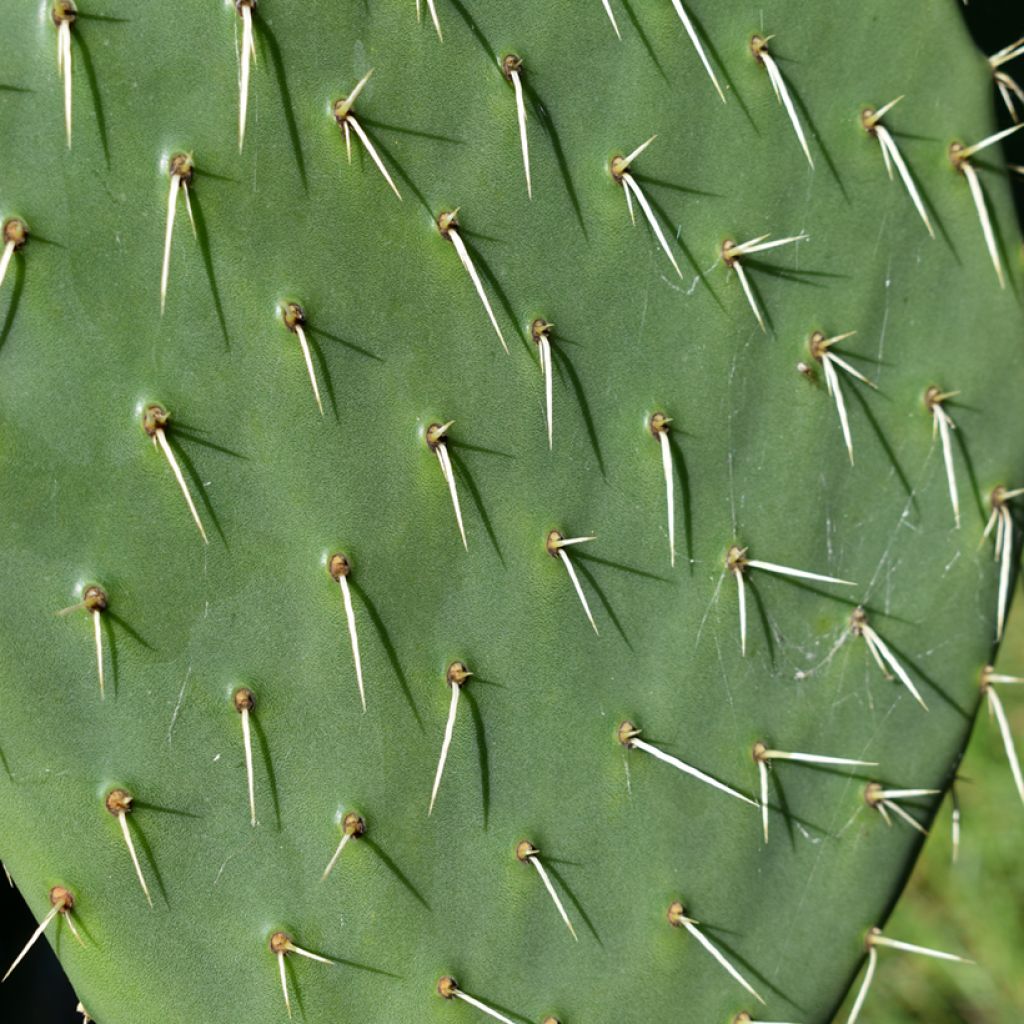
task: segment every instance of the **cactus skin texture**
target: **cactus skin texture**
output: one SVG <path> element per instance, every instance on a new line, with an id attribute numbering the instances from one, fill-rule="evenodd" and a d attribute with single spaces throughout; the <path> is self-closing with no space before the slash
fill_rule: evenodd
<path id="1" fill-rule="evenodd" d="M 292 1007 L 305 1021 L 474 1022 L 477 1010 L 436 995 L 442 976 L 518 1021 L 728 1021 L 754 1002 L 666 913 L 677 898 L 768 1001 L 763 1020 L 829 1021 L 863 964 L 865 935 L 895 904 L 922 839 L 864 804 L 866 781 L 946 790 L 980 704 L 979 670 L 994 658 L 997 571 L 990 544 L 979 545 L 992 488 L 1024 483 L 1019 239 L 1004 179 L 981 170 L 1010 284 L 999 290 L 965 183 L 946 151 L 995 131 L 990 68 L 966 35 L 958 2 L 691 3 L 728 101 L 721 103 L 669 3 L 613 4 L 624 39 L 617 40 L 599 1 L 437 2 L 444 43 L 408 3 L 259 0 L 245 150 L 237 152 L 239 17 L 233 4 L 81 0 L 73 32 L 74 146 L 67 148 L 49 2 L 8 4 L 0 14 L 7 90 L 0 94 L 0 214 L 24 219 L 31 233 L 0 291 L 0 565 L 8 594 L 0 627 L 0 855 L 40 919 L 56 884 L 72 890 L 83 947 L 57 921 L 47 933 L 82 1001 L 99 1024 L 286 1019 L 271 936 L 280 931 L 337 966 L 287 957 Z M 773 768 L 770 843 L 765 846 L 758 811 L 617 742 L 624 719 L 660 747 L 755 797 L 754 743 L 880 762 L 871 769 Z M 844 379 L 857 463 L 851 468 L 825 381 L 796 372 L 812 332 L 859 332 L 844 348 L 880 392 Z M 861 110 L 906 94 L 887 120 L 930 205 L 935 241 L 861 125 Z M 757 557 L 857 582 L 849 588 L 750 572 L 747 657 L 739 651 L 736 584 L 724 564 L 733 543 Z M 655 205 L 683 274 L 679 280 L 640 215 L 633 229 L 608 161 L 659 133 L 631 170 Z M 170 156 L 191 153 L 197 240 L 179 208 L 164 317 L 158 291 Z M 954 530 L 943 462 L 922 397 L 930 384 L 959 392 L 955 448 L 963 526 Z M 810 236 L 749 264 L 770 331 L 761 333 L 720 245 L 766 234 Z M 351 167 L 330 106 L 375 69 L 354 107 L 404 197 L 399 203 L 356 140 Z M 858 603 L 907 667 L 930 710 L 878 671 L 862 638 L 844 635 Z M 506 357 L 436 216 L 455 207 L 511 353 Z M 203 545 L 164 458 L 141 429 L 148 404 L 158 402 L 211 543 Z M 680 555 L 670 568 L 660 450 L 647 425 L 658 410 L 672 417 Z M 809 136 L 812 172 L 749 41 L 768 34 Z M 368 700 L 362 713 L 339 586 L 326 570 L 333 552 L 347 555 Z M 458 659 L 469 667 L 436 808 L 426 811 L 450 698 L 445 670 Z M 426 427 L 447 422 L 469 545 L 464 551 Z M 554 440 L 549 452 L 532 321 L 554 323 Z M 534 188 L 527 199 L 512 87 L 499 64 L 511 52 L 522 57 Z M 85 612 L 54 615 L 101 585 L 107 698 L 99 701 L 91 620 Z M 546 536 L 597 536 L 570 551 L 601 634 L 595 637 Z M 118 787 L 135 798 L 128 822 L 155 905 L 148 907 L 106 796 Z M 279 315 L 286 302 L 302 305 L 326 413 L 318 413 L 298 343 Z M 250 826 L 237 688 L 251 688 L 256 828 Z M 517 843 L 536 846 L 580 938 L 574 942 Z M 319 880 L 352 811 L 367 823 L 324 882 Z M 918 804 L 927 824 L 940 797 Z"/>

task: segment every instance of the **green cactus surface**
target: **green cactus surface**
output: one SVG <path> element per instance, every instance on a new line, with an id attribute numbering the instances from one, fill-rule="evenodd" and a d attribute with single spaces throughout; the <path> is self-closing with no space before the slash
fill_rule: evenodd
<path id="1" fill-rule="evenodd" d="M 443 42 L 413 0 L 333 0 L 155 3 L 25 0 L 0 10 L 0 210 L 11 259 L 0 292 L 0 566 L 8 593 L 0 623 L 0 856 L 40 921 L 58 885 L 74 900 L 45 930 L 84 1005 L 99 1024 L 274 1020 L 296 1019 L 441 1024 L 486 1020 L 467 994 L 513 1022 L 643 1022 L 830 1021 L 862 968 L 869 929 L 886 924 L 923 839 L 897 815 L 889 828 L 867 786 L 937 791 L 897 805 L 926 828 L 952 779 L 983 698 L 982 671 L 996 657 L 1000 572 L 1015 573 L 1014 517 L 996 489 L 1024 485 L 1020 240 L 998 144 L 960 163 L 950 153 L 995 133 L 992 69 L 968 37 L 958 1 L 693 0 L 686 6 L 724 102 L 670 0 L 608 0 L 621 40 L 600 0 L 434 0 Z M 766 844 L 755 745 L 875 763 L 821 766 L 770 760 Z M 1000 287 L 971 196 L 971 173 L 984 191 L 1006 287 Z M 240 76 L 248 17 L 255 31 L 244 145 L 239 149 Z M 876 125 L 891 131 L 924 213 L 898 173 L 888 178 Z M 947 413 L 961 524 L 954 522 L 938 418 Z M 69 38 L 72 116 L 69 146 L 57 40 Z M 637 739 L 707 774 L 745 800 L 657 760 Z M 164 312 L 160 288 L 169 192 L 175 211 Z M 827 377 L 838 374 L 852 441 L 852 465 Z M 670 560 L 663 453 L 670 454 L 676 555 Z M 528 196 L 515 97 L 522 87 L 533 197 Z M 763 1009 L 685 925 L 690 922 L 766 1003 Z M 725 245 L 764 237 L 801 240 L 750 255 Z M 553 422 L 549 449 L 542 354 L 551 349 Z M 447 720 L 455 706 L 450 752 L 428 815 Z M 910 682 L 875 663 L 865 624 Z M 461 242 L 479 274 L 495 327 L 458 256 Z M 837 581 L 786 578 L 749 561 L 799 568 Z M 458 487 L 465 550 L 443 471 L 448 458 Z M 994 496 L 1002 563 L 983 536 Z M 251 824 L 243 727 L 249 728 L 256 824 Z M 808 154 L 772 87 L 777 68 Z M 194 522 L 167 455 L 174 455 L 207 543 Z M 346 594 L 359 639 L 360 682 L 350 641 Z M 667 237 L 663 252 L 634 186 Z M 746 600 L 746 655 L 740 644 L 740 584 Z M 877 124 L 863 114 L 903 97 Z M 364 131 L 401 200 L 369 156 Z M 565 561 L 590 605 L 591 629 Z"/>

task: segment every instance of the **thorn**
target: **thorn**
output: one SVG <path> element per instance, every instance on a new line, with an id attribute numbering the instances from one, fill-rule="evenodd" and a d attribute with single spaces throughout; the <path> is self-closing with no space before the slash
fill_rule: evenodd
<path id="1" fill-rule="evenodd" d="M 996 71 L 993 75 L 997 88 L 1012 120 L 1016 124 L 1020 124 L 1020 118 L 1015 105 L 1017 101 L 1024 105 L 1024 91 L 1009 74 L 1001 71 Z"/>
<path id="2" fill-rule="evenodd" d="M 66 138 L 68 149 L 72 147 L 72 100 L 73 96 L 72 81 L 73 64 L 71 46 L 72 39 L 71 31 L 78 15 L 74 0 L 57 0 L 52 9 L 52 18 L 58 30 L 57 47 L 58 72 L 64 84 L 64 105 Z"/>
<path id="3" fill-rule="evenodd" d="M 542 319 L 536 319 L 531 326 L 531 335 L 538 346 L 540 362 L 544 384 L 545 400 L 545 412 L 547 431 L 550 451 L 553 447 L 553 382 L 550 332 L 553 325 Z"/>
<path id="4" fill-rule="evenodd" d="M 280 979 L 285 1003 L 289 1018 L 293 1017 L 287 983 L 287 978 L 284 961 L 286 956 L 292 953 L 320 963 L 333 966 L 334 961 L 309 951 L 294 944 L 287 934 L 279 931 L 274 933 L 270 938 L 269 943 L 270 950 L 278 957 Z"/>
<path id="5" fill-rule="evenodd" d="M 624 158 L 617 158 L 619 162 L 612 160 L 612 170 L 613 176 L 616 176 L 616 168 L 620 174 L 629 168 L 634 160 L 646 150 L 658 136 L 656 132 Z"/>
<path id="6" fill-rule="evenodd" d="M 790 236 L 782 239 L 770 240 L 770 235 L 765 235 L 737 245 L 727 243 L 728 252 L 724 254 L 727 259 L 731 260 L 765 251 L 796 242 L 809 240 L 809 236 L 805 232 L 795 236 Z"/>
<path id="7" fill-rule="evenodd" d="M 1021 123 L 1010 128 L 993 134 L 973 145 L 966 147 L 959 143 L 955 143 L 950 147 L 949 154 L 953 166 L 965 176 L 979 220 L 988 252 L 996 273 L 1000 288 L 1005 288 L 1005 277 L 992 225 L 983 190 L 976 170 L 970 162 L 970 157 L 982 150 L 998 142 L 1024 127 Z"/>
<path id="8" fill-rule="evenodd" d="M 125 789 L 113 789 L 106 798 L 105 805 L 108 812 L 118 819 L 124 840 L 129 852 L 136 875 L 150 908 L 153 909 L 153 902 L 144 876 L 141 867 L 127 821 L 127 815 L 133 811 L 133 797 Z"/>
<path id="9" fill-rule="evenodd" d="M 983 190 L 976 171 L 970 163 L 964 162 L 962 169 L 968 182 L 970 193 L 978 215 L 987 249 L 998 279 L 1000 288 L 1005 289 L 1005 277 L 995 237 Z"/>
<path id="10" fill-rule="evenodd" d="M 913 828 L 924 836 L 928 836 L 928 830 L 918 822 L 906 811 L 897 804 L 887 800 L 883 801 L 883 805 L 890 811 L 898 816 Z"/>
<path id="11" fill-rule="evenodd" d="M 1024 677 L 1001 674 L 993 672 L 990 665 L 984 671 L 984 681 L 990 683 L 1015 684 L 1024 684 Z"/>
<path id="12" fill-rule="evenodd" d="M 1024 489 L 1007 490 L 1004 486 L 1000 485 L 993 490 L 990 498 L 991 514 L 984 531 L 982 541 L 986 539 L 995 527 L 995 558 L 1000 562 L 997 610 L 997 641 L 1002 638 L 1009 596 L 1009 587 L 1013 556 L 1014 523 L 1007 502 L 1024 494 Z"/>
<path id="13" fill-rule="evenodd" d="M 321 881 L 326 881 L 339 859 L 343 850 L 349 841 L 353 839 L 358 840 L 365 834 L 366 830 L 365 820 L 357 814 L 349 812 L 345 815 L 342 821 L 343 836 L 333 856 L 322 874 Z"/>
<path id="14" fill-rule="evenodd" d="M 880 122 L 882 118 L 894 108 L 906 96 L 900 95 L 876 110 L 868 110 L 864 112 L 863 119 L 866 130 L 870 131 Z"/>
<path id="15" fill-rule="evenodd" d="M 792 243 L 807 240 L 809 236 L 802 234 L 772 241 L 766 241 L 770 236 L 766 234 L 739 244 L 728 240 L 722 244 L 721 255 L 727 267 L 736 272 L 748 302 L 757 320 L 762 332 L 766 332 L 766 325 L 750 284 L 740 260 L 744 257 Z"/>
<path id="16" fill-rule="evenodd" d="M 950 429 L 956 429 L 956 425 L 944 408 L 944 402 L 958 394 L 954 392 L 942 392 L 932 385 L 925 393 L 925 405 L 932 412 L 933 424 L 933 435 L 937 431 L 940 437 L 949 493 L 957 530 L 961 525 L 961 520 L 951 440 Z"/>
<path id="17" fill-rule="evenodd" d="M 549 445 L 549 450 L 553 450 L 553 402 L 552 359 L 549 338 L 545 336 L 539 342 L 545 390 L 545 406 Z"/>
<path id="18" fill-rule="evenodd" d="M 1017 58 L 1024 55 L 1024 37 L 1021 37 L 989 56 L 988 60 L 991 67 L 996 68 Z"/>
<path id="19" fill-rule="evenodd" d="M 71 37 L 70 22 L 64 20 L 59 29 L 60 45 L 63 49 L 63 59 L 61 63 L 64 83 L 65 122 L 68 149 L 72 147 L 72 78 L 73 64 L 71 50 Z"/>
<path id="20" fill-rule="evenodd" d="M 3 222 L 2 230 L 3 244 L 3 250 L 0 256 L 0 288 L 4 281 L 14 253 L 24 247 L 28 239 L 28 229 L 24 221 L 17 218 L 11 218 Z"/>
<path id="21" fill-rule="evenodd" d="M 909 195 L 930 236 L 934 238 L 935 234 L 923 202 L 913 178 L 909 171 L 892 135 L 887 128 L 878 122 L 904 97 L 900 96 L 876 110 L 869 108 L 862 112 L 862 123 L 865 130 L 878 140 L 888 176 L 893 179 L 893 165 L 897 169 Z"/>
<path id="22" fill-rule="evenodd" d="M 505 1024 L 514 1024 L 516 1023 L 496 1010 L 461 990 L 453 978 L 446 976 L 439 980 L 437 988 L 438 994 L 447 999 L 458 999 L 479 1010 L 486 1015 Z"/>
<path id="23" fill-rule="evenodd" d="M 351 838 L 350 834 L 344 833 L 332 857 L 324 871 L 321 878 L 322 883 L 327 879 L 340 857 L 343 850 Z"/>
<path id="24" fill-rule="evenodd" d="M 195 227 L 188 198 L 187 188 L 192 179 L 194 168 L 190 157 L 184 154 L 178 154 L 171 158 L 169 165 L 170 181 L 167 208 L 164 248 L 160 285 L 161 316 L 164 313 L 168 286 L 173 232 L 179 191 L 184 190 L 190 219 L 195 233 Z"/>
<path id="25" fill-rule="evenodd" d="M 723 243 L 722 250 L 723 259 L 728 263 L 739 256 L 744 255 L 751 251 L 752 247 L 760 244 L 770 237 L 770 234 L 766 234 L 739 244 L 735 243 L 730 240 Z"/>
<path id="26" fill-rule="evenodd" d="M 339 583 L 341 591 L 351 645 L 359 693 L 363 712 L 366 712 L 366 702 L 362 666 L 353 605 L 348 577 L 351 571 L 351 566 L 347 556 L 340 554 L 333 554 L 329 562 L 329 573 Z"/>
<path id="27" fill-rule="evenodd" d="M 441 235 L 452 243 L 464 268 L 468 274 L 480 299 L 483 304 L 489 320 L 499 339 L 505 352 L 510 353 L 483 287 L 482 282 L 473 263 L 467 247 L 456 229 L 458 225 L 457 210 L 443 213 L 438 218 L 438 225 Z"/>
<path id="28" fill-rule="evenodd" d="M 674 568 L 676 559 L 675 534 L 675 506 L 673 476 L 673 464 L 671 444 L 669 438 L 669 426 L 671 419 L 661 412 L 656 412 L 650 417 L 649 428 L 653 436 L 659 441 L 666 492 L 667 516 L 667 526 L 670 550 L 670 565 Z"/>
<path id="29" fill-rule="evenodd" d="M 985 685 L 985 691 L 989 700 L 989 705 L 995 716 L 1006 753 L 1016 789 L 1020 798 L 1024 803 L 1024 778 L 1016 751 L 1012 732 L 1000 697 L 992 685 Z"/>
<path id="30" fill-rule="evenodd" d="M 760 995 L 730 962 L 724 955 L 701 931 L 697 926 L 698 922 L 686 916 L 684 907 L 681 902 L 677 901 L 670 906 L 668 913 L 668 920 L 673 927 L 684 927 L 726 971 L 737 982 L 751 995 L 764 1005 L 765 1001 Z"/>
<path id="31" fill-rule="evenodd" d="M 937 795 L 942 791 L 938 789 L 918 788 L 914 789 L 880 789 L 877 794 L 886 799 L 902 799 L 917 798 L 926 796 Z"/>
<path id="32" fill-rule="evenodd" d="M 67 925 L 76 941 L 84 948 L 85 944 L 69 912 L 63 916 L 63 920 Z"/>
<path id="33" fill-rule="evenodd" d="M 684 278 L 660 225 L 644 193 L 628 171 L 621 171 L 620 180 L 627 194 L 627 202 L 630 202 L 630 213 L 633 217 L 631 203 L 628 197 L 630 190 L 639 204 L 658 242 L 680 279 Z"/>
<path id="34" fill-rule="evenodd" d="M 304 327 L 306 320 L 305 313 L 302 307 L 296 303 L 287 303 L 281 313 L 282 319 L 286 327 L 297 336 L 316 402 L 321 415 L 325 415 L 311 353 Z"/>
<path id="35" fill-rule="evenodd" d="M 961 147 L 955 151 L 955 163 L 961 163 L 983 150 L 993 145 L 1020 130 L 1024 125 L 1015 125 L 992 134 L 977 143 L 967 147 Z"/>
<path id="36" fill-rule="evenodd" d="M 787 752 L 770 749 L 764 749 L 758 759 L 767 761 L 778 760 L 786 760 L 811 764 L 857 766 L 877 766 L 878 762 L 797 752 Z"/>
<path id="37" fill-rule="evenodd" d="M 360 139 L 377 168 L 397 198 L 401 201 L 402 197 L 396 185 L 368 136 L 356 118 L 354 114 L 350 114 L 347 119 L 346 124 L 350 124 L 352 129 Z"/>
<path id="38" fill-rule="evenodd" d="M 757 802 L 747 797 L 709 775 L 666 753 L 657 747 L 639 738 L 640 732 L 632 723 L 624 722 L 619 729 L 619 739 L 627 749 L 638 749 L 647 753 L 659 760 L 696 779 L 749 805 L 757 807 Z"/>
<path id="39" fill-rule="evenodd" d="M 464 548 L 468 551 L 468 546 L 456 486 L 454 471 L 445 442 L 439 442 L 435 448 L 443 474 L 448 486 Z"/>
<path id="40" fill-rule="evenodd" d="M 941 792 L 935 789 L 898 789 L 888 790 L 881 787 L 878 783 L 872 782 L 865 787 L 864 798 L 869 807 L 879 811 L 888 825 L 892 824 L 888 812 L 894 813 L 910 826 L 923 835 L 927 835 L 928 831 L 920 823 L 898 804 L 898 800 L 937 795 Z"/>
<path id="41" fill-rule="evenodd" d="M 767 764 L 766 760 L 755 757 L 759 775 L 761 812 L 762 818 L 763 834 L 765 845 L 769 840 L 769 818 L 768 795 L 768 781 Z"/>
<path id="42" fill-rule="evenodd" d="M 532 187 L 527 128 L 527 115 L 521 76 L 523 65 L 522 59 L 516 55 L 510 54 L 504 58 L 502 65 L 503 74 L 512 84 L 514 90 L 521 147 L 525 175 L 528 193 L 528 197 L 532 200 Z"/>
<path id="43" fill-rule="evenodd" d="M 435 0 L 426 0 L 429 12 L 436 32 L 440 41 L 443 43 L 443 36 L 436 9 Z M 419 19 L 420 0 L 417 0 L 417 14 Z"/>
<path id="44" fill-rule="evenodd" d="M 428 812 L 428 816 L 432 815 L 451 743 L 458 705 L 459 695 L 462 687 L 472 675 L 463 663 L 456 661 L 449 666 L 446 675 L 446 681 L 453 691 L 440 754 L 433 784 Z"/>
<path id="45" fill-rule="evenodd" d="M 445 439 L 447 431 L 454 421 L 443 424 L 432 423 L 428 428 L 425 435 L 428 446 L 434 451 L 437 456 L 444 479 L 448 487 L 464 549 L 468 551 L 468 545 L 458 496 L 454 471 Z"/>
<path id="46" fill-rule="evenodd" d="M 869 625 L 863 608 L 856 608 L 851 617 L 851 628 L 853 633 L 863 637 L 886 677 L 891 678 L 886 667 L 887 665 L 908 690 L 917 702 L 927 711 L 927 706 L 908 674 L 876 631 Z"/>
<path id="47" fill-rule="evenodd" d="M 292 1017 L 292 1010 L 290 1002 L 285 965 L 285 952 L 279 952 L 276 954 L 278 959 L 280 980 L 287 1012 L 290 1020 Z"/>
<path id="48" fill-rule="evenodd" d="M 825 575 L 792 568 L 773 563 L 747 558 L 747 548 L 742 548 L 734 544 L 726 553 L 726 569 L 733 574 L 737 582 L 738 589 L 741 645 L 741 655 L 746 656 L 746 627 L 747 623 L 744 573 L 750 568 L 754 568 L 780 575 L 842 585 L 855 586 L 853 582 Z"/>
<path id="49" fill-rule="evenodd" d="M 610 4 L 610 0 L 602 0 L 604 8 L 611 22 L 617 38 L 621 41 L 622 37 L 617 22 Z"/>
<path id="50" fill-rule="evenodd" d="M 76 938 L 81 942 L 70 916 L 74 906 L 74 898 L 69 890 L 61 886 L 54 886 L 49 893 L 51 909 L 42 920 L 0 981 L 4 983 L 28 953 L 55 917 L 60 914 L 68 924 Z"/>
<path id="51" fill-rule="evenodd" d="M 310 380 L 317 405 L 321 415 L 324 416 L 324 410 L 318 386 L 309 346 L 304 330 L 302 326 L 296 326 L 295 331 L 299 341 L 301 350 Z"/>
<path id="52" fill-rule="evenodd" d="M 189 187 L 188 183 L 183 181 L 181 187 L 182 194 L 184 198 L 187 214 L 194 239 L 198 239 L 196 223 L 191 205 Z"/>
<path id="53" fill-rule="evenodd" d="M 97 609 L 91 613 L 93 618 L 98 676 L 101 700 L 105 698 L 104 687 L 104 664 L 102 642 L 102 635 L 101 614 Z"/>
<path id="54" fill-rule="evenodd" d="M 855 368 L 832 350 L 833 346 L 842 341 L 855 335 L 857 331 L 852 331 L 826 338 L 822 331 L 815 331 L 809 340 L 809 352 L 821 364 L 829 393 L 835 402 L 851 466 L 854 464 L 852 440 L 847 410 L 837 371 L 837 367 L 853 378 L 876 390 L 876 386 Z"/>
<path id="55" fill-rule="evenodd" d="M 768 1022 L 758 1021 L 754 1020 L 748 1012 L 740 1012 L 732 1019 L 732 1024 L 768 1024 Z M 771 1024 L 780 1024 L 780 1022 L 771 1022 Z"/>
<path id="56" fill-rule="evenodd" d="M 781 751 L 768 748 L 761 742 L 757 742 L 753 749 L 753 758 L 758 767 L 761 787 L 761 803 L 765 843 L 768 843 L 768 818 L 767 769 L 772 760 L 787 760 L 800 763 L 843 766 L 877 766 L 877 762 L 796 752 Z"/>
<path id="57" fill-rule="evenodd" d="M 250 78 L 250 62 L 255 63 L 255 47 L 253 27 L 253 7 L 256 0 L 236 0 L 236 9 L 243 21 L 243 36 L 240 57 L 240 96 L 239 119 L 239 153 L 243 150 L 245 136 Z"/>
<path id="58" fill-rule="evenodd" d="M 595 633 L 600 635 L 585 595 L 570 558 L 564 548 L 568 546 L 591 541 L 597 538 L 592 536 L 573 538 L 564 538 L 559 531 L 555 530 L 549 533 L 546 542 L 546 547 L 549 554 L 561 560 L 566 570 L 587 617 Z"/>
<path id="59" fill-rule="evenodd" d="M 106 592 L 100 587 L 96 585 L 91 585 L 84 590 L 82 603 L 66 611 L 82 608 L 87 611 L 92 619 L 98 679 L 101 700 L 105 699 L 105 682 L 101 616 L 108 606 L 108 598 Z"/>
<path id="60" fill-rule="evenodd" d="M 374 72 L 372 67 L 357 83 L 348 96 L 335 107 L 335 117 L 346 118 L 353 108 L 355 102 L 365 87 Z"/>
<path id="61" fill-rule="evenodd" d="M 401 194 L 368 135 L 352 112 L 353 105 L 373 73 L 371 68 L 357 84 L 347 97 L 334 103 L 333 113 L 335 120 L 342 129 L 345 137 L 347 158 L 351 165 L 351 136 L 350 129 L 356 133 L 376 167 L 398 199 L 402 200 Z"/>
<path id="62" fill-rule="evenodd" d="M 930 236 L 934 239 L 935 233 L 917 186 L 891 134 L 885 126 L 879 125 L 874 130 L 891 176 L 891 165 L 895 166 L 906 189 L 914 205 Z"/>
<path id="63" fill-rule="evenodd" d="M 736 581 L 736 591 L 739 596 L 739 657 L 746 657 L 746 584 L 743 578 L 743 570 L 735 567 L 732 571 Z"/>
<path id="64" fill-rule="evenodd" d="M 821 358 L 821 363 L 829 391 L 835 402 L 840 421 L 841 427 L 851 466 L 854 462 L 852 439 L 845 402 L 839 380 L 830 353 L 825 353 Z"/>
<path id="65" fill-rule="evenodd" d="M 172 173 L 170 181 L 165 237 L 164 255 L 162 267 L 160 287 L 161 315 L 164 314 L 169 276 L 171 249 L 174 222 L 175 218 L 177 198 L 181 180 L 179 175 Z"/>
<path id="66" fill-rule="evenodd" d="M 874 927 L 869 933 L 867 939 L 870 948 L 880 946 L 931 957 L 936 959 L 973 965 L 974 961 L 957 955 L 943 952 L 927 947 L 904 942 L 883 936 L 880 929 Z"/>
<path id="67" fill-rule="evenodd" d="M 992 511 L 983 532 L 982 542 L 986 541 L 996 525 L 999 517 L 998 508 L 993 507 Z M 996 546 L 995 557 L 998 558 L 999 550 L 999 546 L 1001 543 L 1001 529 L 996 533 Z"/>
<path id="68" fill-rule="evenodd" d="M 173 473 L 204 543 L 208 544 L 208 538 L 184 477 L 173 451 L 166 437 L 165 429 L 170 417 L 166 410 L 158 405 L 150 405 L 145 409 L 143 417 L 143 429 L 157 443 L 171 467 Z"/>
<path id="69" fill-rule="evenodd" d="M 829 358 L 835 365 L 844 370 L 846 373 L 870 387 L 874 390 L 877 390 L 877 386 L 842 358 L 830 351 L 827 354 Z"/>
<path id="70" fill-rule="evenodd" d="M 889 149 L 886 144 L 882 144 L 879 137 L 880 149 L 883 159 L 883 163 L 888 177 L 890 181 L 894 180 L 894 168 Z M 873 131 L 869 129 L 869 133 L 878 137 L 877 129 Z"/>
<path id="71" fill-rule="evenodd" d="M 1000 561 L 999 584 L 997 615 L 997 641 L 1001 640 L 1003 635 L 1010 592 L 1010 580 L 1013 561 L 1013 520 L 1008 508 L 1004 505 L 1000 510 L 999 516 L 1002 529 Z"/>
<path id="72" fill-rule="evenodd" d="M 672 0 L 673 7 L 681 21 L 694 47 L 705 70 L 713 83 L 714 87 L 723 103 L 725 102 L 725 97 L 706 55 L 695 29 L 680 0 Z"/>
<path id="73" fill-rule="evenodd" d="M 241 714 L 246 772 L 247 787 L 249 803 L 251 827 L 257 827 L 255 800 L 253 760 L 250 724 L 250 716 L 254 710 L 255 704 L 255 697 L 252 690 L 242 687 L 235 691 L 233 695 L 234 708 Z"/>
<path id="74" fill-rule="evenodd" d="M 578 942 L 578 936 L 570 919 L 567 914 L 562 902 L 554 888 L 546 870 L 539 858 L 539 850 L 527 841 L 521 841 L 516 848 L 516 857 L 522 862 L 531 864 L 536 870 L 548 894 L 554 903 L 559 915 L 574 939 Z"/>
<path id="75" fill-rule="evenodd" d="M 746 274 L 745 269 L 738 261 L 732 266 L 740 282 L 748 302 L 755 315 L 759 326 L 763 333 L 766 333 L 766 326 L 762 314 L 752 290 Z"/>
<path id="76" fill-rule="evenodd" d="M 75 1012 L 79 1014 L 83 1017 L 82 1024 L 94 1024 L 94 1020 L 88 1012 L 81 1001 L 78 1001 Z"/>
<path id="77" fill-rule="evenodd" d="M 289 939 L 285 953 L 292 953 L 325 965 L 335 965 L 335 962 L 330 959 L 293 944 Z"/>
<path id="78" fill-rule="evenodd" d="M 751 49 L 754 56 L 765 68 L 777 99 L 781 102 L 788 116 L 810 168 L 814 170 L 814 162 L 810 152 L 803 128 L 784 79 L 774 59 L 768 50 L 767 43 L 771 37 L 763 37 L 755 35 L 751 41 Z"/>
<path id="79" fill-rule="evenodd" d="M 878 954 L 873 945 L 868 946 L 868 964 L 865 975 L 850 1014 L 847 1020 L 847 1024 L 856 1024 L 865 1000 L 870 988 L 876 971 Z"/>
<path id="80" fill-rule="evenodd" d="M 952 805 L 951 822 L 951 834 L 952 862 L 955 866 L 959 860 L 959 856 L 961 832 L 961 811 L 956 783 L 955 779 L 950 788 Z"/>

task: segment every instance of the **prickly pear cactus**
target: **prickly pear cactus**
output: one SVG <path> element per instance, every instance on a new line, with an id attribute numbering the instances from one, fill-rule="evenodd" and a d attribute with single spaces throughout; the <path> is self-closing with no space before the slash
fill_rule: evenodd
<path id="1" fill-rule="evenodd" d="M 849 990 L 913 863 L 924 829 L 952 778 L 980 701 L 1014 567 L 1013 489 L 1022 482 L 1020 246 L 994 143 L 992 68 L 968 40 L 957 3 L 817 2 L 424 2 L 326 0 L 169 4 L 38 0 L 1 11 L 0 183 L 7 274 L 0 289 L 0 506 L 3 518 L 0 853 L 97 1021 L 251 1020 L 526 1021 L 829 1020 Z M 846 760 L 801 765 L 792 752 Z"/>

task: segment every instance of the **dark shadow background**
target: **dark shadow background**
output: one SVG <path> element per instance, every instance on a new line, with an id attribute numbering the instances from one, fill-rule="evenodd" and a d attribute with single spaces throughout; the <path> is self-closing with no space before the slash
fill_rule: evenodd
<path id="1" fill-rule="evenodd" d="M 972 0 L 964 9 L 964 16 L 973 37 L 983 53 L 990 54 L 1002 48 L 1024 33 L 1024 10 L 1013 0 Z M 1024 130 L 1003 142 L 1004 151 L 1007 162 L 1024 166 Z M 1024 227 L 1024 177 L 1010 174 L 1010 181 L 1018 217 Z M 1000 129 L 1011 127 L 1013 123 L 997 91 L 993 90 L 993 99 Z M 1014 63 L 1004 67 L 1019 83 L 1024 78 L 1024 58 L 1019 58 Z"/>
<path id="2" fill-rule="evenodd" d="M 81 1024 L 82 1018 L 74 1012 L 77 999 L 48 943 L 42 937 L 30 953 L 0 989 L 0 1021 L 12 1024 Z M 9 886 L 0 873 L 0 973 L 4 972 L 18 954 L 37 924 L 17 889 Z"/>
<path id="3" fill-rule="evenodd" d="M 40 939 L 33 951 L 0 989 L 0 1022 L 24 1022 L 28 1024 L 81 1024 L 81 1017 L 73 1011 L 78 1001 L 47 941 Z M 1018 12 L 1016 25 L 1009 0 L 972 0 L 963 12 L 972 34 L 980 49 L 987 54 L 998 50 L 1024 31 L 1024 20 Z M 36 926 L 35 920 L 17 891 L 0 878 L 0 973 L 10 964 Z M 1024 165 L 1024 131 L 1003 143 L 1008 162 Z M 1024 178 L 1010 175 L 1018 217 L 1024 228 Z M 1009 127 L 1012 123 L 997 93 L 993 87 L 993 102 L 1000 128 Z M 1016 78 L 1024 80 L 1024 70 L 1017 70 Z"/>

